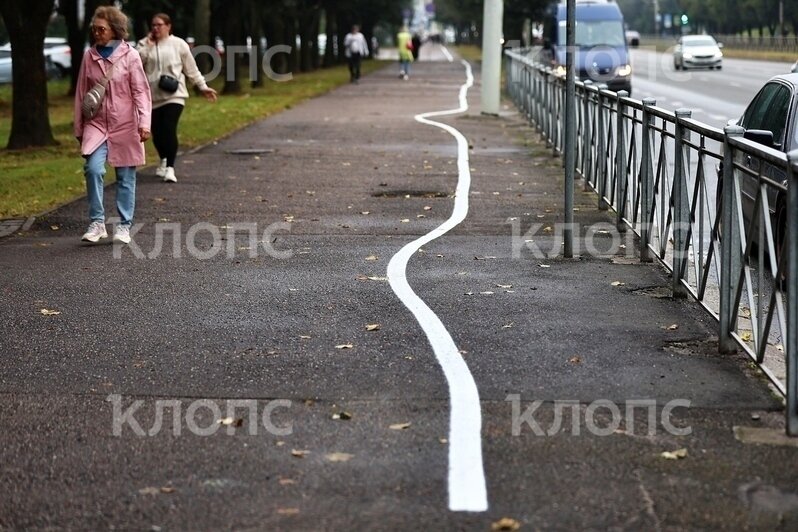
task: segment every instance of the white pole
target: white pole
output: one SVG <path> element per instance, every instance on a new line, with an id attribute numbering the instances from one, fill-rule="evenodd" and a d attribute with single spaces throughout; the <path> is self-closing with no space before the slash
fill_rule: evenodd
<path id="1" fill-rule="evenodd" d="M 484 13 L 482 51 L 482 78 L 481 105 L 483 114 L 498 115 L 500 107 L 500 92 L 502 53 L 502 46 L 501 42 L 502 36 L 503 0 L 484 0 Z"/>

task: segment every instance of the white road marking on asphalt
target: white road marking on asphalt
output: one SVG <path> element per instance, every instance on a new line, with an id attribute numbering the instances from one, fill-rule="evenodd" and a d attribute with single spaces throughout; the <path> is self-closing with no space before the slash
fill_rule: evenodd
<path id="1" fill-rule="evenodd" d="M 441 47 L 444 54 L 449 62 L 453 62 L 453 57 L 446 47 L 442 45 Z"/>
<path id="2" fill-rule="evenodd" d="M 463 358 L 451 336 L 439 318 L 411 288 L 406 278 L 406 268 L 409 260 L 421 247 L 443 235 L 463 221 L 468 213 L 468 200 L 471 179 L 467 140 L 458 130 L 446 124 L 428 120 L 429 117 L 455 114 L 465 112 L 468 108 L 466 96 L 474 81 L 470 65 L 465 61 L 461 62 L 466 67 L 467 81 L 460 88 L 459 99 L 460 105 L 457 109 L 419 114 L 414 117 L 420 123 L 442 128 L 455 137 L 458 147 L 458 182 L 456 188 L 453 211 L 451 217 L 431 232 L 404 246 L 389 262 L 387 272 L 390 285 L 401 301 L 413 314 L 424 331 L 447 380 L 450 397 L 449 459 L 448 480 L 449 510 L 454 511 L 482 512 L 488 509 L 487 494 L 482 455 L 481 434 L 481 408 L 477 386 Z"/>

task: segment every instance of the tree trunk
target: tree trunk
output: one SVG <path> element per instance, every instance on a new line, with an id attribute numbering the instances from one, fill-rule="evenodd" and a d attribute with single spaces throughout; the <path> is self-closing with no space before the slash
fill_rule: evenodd
<path id="1" fill-rule="evenodd" d="M 102 3 L 97 0 L 85 0 L 85 13 L 81 14 L 78 13 L 78 0 L 59 0 L 59 13 L 63 15 L 65 19 L 67 30 L 67 40 L 71 50 L 70 86 L 67 95 L 74 96 L 76 89 L 78 75 L 82 63 L 85 43 L 87 40 L 88 30 L 94 10 Z M 103 2 L 107 4 L 110 2 Z"/>
<path id="2" fill-rule="evenodd" d="M 194 23 L 194 29 L 195 47 L 200 46 L 211 46 L 210 24 L 211 18 L 211 0 L 196 0 Z M 207 53 L 200 53 L 196 58 L 199 70 L 204 74 L 209 73 L 212 67 L 211 58 Z"/>
<path id="3" fill-rule="evenodd" d="M 7 149 L 18 149 L 56 144 L 49 120 L 49 112 L 43 43 L 49 18 L 53 12 L 54 0 L 1 0 L 0 5 L 0 14 L 3 18 L 8 31 L 12 48 L 13 86 L 18 90 L 13 90 L 11 130 Z"/>
<path id="4" fill-rule="evenodd" d="M 327 2 L 325 9 L 326 22 L 325 26 L 326 36 L 326 44 L 322 66 L 326 68 L 335 65 L 335 39 L 338 32 L 337 25 L 337 12 L 334 1 L 332 2 Z"/>
<path id="5" fill-rule="evenodd" d="M 235 94 L 240 93 L 242 89 L 238 73 L 238 67 L 236 50 L 240 50 L 243 39 L 240 32 L 241 26 L 241 0 L 230 0 L 226 3 L 224 32 L 225 50 L 224 66 L 223 71 L 225 74 L 225 82 L 223 90 L 223 94 Z"/>

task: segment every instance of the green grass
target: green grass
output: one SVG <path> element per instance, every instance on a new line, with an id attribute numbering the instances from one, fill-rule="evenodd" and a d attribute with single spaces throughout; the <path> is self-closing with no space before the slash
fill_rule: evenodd
<path id="1" fill-rule="evenodd" d="M 80 156 L 78 145 L 72 134 L 72 98 L 66 96 L 68 81 L 49 82 L 48 93 L 51 126 L 58 145 L 45 148 L 12 151 L 0 149 L 0 218 L 23 217 L 43 212 L 85 195 L 85 183 L 82 172 L 83 160 Z M 310 73 L 295 75 L 291 81 L 278 83 L 268 80 L 263 88 L 252 89 L 245 83 L 244 93 L 233 95 L 221 95 L 216 103 L 212 104 L 192 95 L 182 115 L 178 131 L 181 147 L 184 151 L 222 137 L 247 125 L 291 107 L 305 100 L 322 94 L 349 81 L 349 75 L 345 65 Z M 11 85 L 0 86 L 0 146 L 6 146 L 11 129 Z M 381 68 L 385 63 L 377 61 L 365 61 L 362 68 L 364 74 Z M 157 164 L 157 154 L 150 141 L 146 146 L 148 165 Z M 220 91 L 223 80 L 215 80 L 211 85 Z M 113 172 L 109 172 L 108 179 L 113 179 Z"/>
<path id="2" fill-rule="evenodd" d="M 474 63 L 477 62 L 481 62 L 482 58 L 482 51 L 480 47 L 476 45 L 458 45 L 453 47 L 460 56 L 467 61 Z"/>

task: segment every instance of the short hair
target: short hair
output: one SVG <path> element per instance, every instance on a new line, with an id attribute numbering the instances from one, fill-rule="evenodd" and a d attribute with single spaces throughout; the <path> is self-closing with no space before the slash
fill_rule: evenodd
<path id="1" fill-rule="evenodd" d="M 107 21 L 116 39 L 125 40 L 128 36 L 128 17 L 120 10 L 113 6 L 99 6 L 95 11 L 91 21 L 93 26 L 95 19 L 102 19 Z"/>

